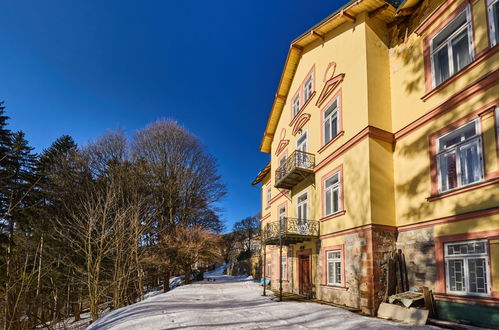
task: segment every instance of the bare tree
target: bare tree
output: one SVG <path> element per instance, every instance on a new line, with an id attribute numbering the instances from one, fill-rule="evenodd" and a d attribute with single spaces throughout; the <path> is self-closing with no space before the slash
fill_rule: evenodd
<path id="1" fill-rule="evenodd" d="M 217 172 L 217 167 L 215 159 L 207 153 L 196 137 L 192 135 L 174 121 L 168 120 L 159 120 L 140 131 L 134 136 L 133 153 L 135 161 L 142 164 L 145 170 L 144 178 L 150 190 L 151 202 L 155 211 L 154 231 L 150 238 L 152 243 L 165 250 L 169 248 L 165 238 L 178 227 L 185 228 L 196 226 L 215 231 L 221 231 L 222 225 L 217 215 L 216 203 L 225 195 L 225 189 Z M 165 292 L 169 289 L 169 282 L 171 271 L 177 267 L 170 258 L 165 258 L 161 268 L 164 273 L 163 284 Z M 166 252 L 158 254 L 167 256 Z"/>

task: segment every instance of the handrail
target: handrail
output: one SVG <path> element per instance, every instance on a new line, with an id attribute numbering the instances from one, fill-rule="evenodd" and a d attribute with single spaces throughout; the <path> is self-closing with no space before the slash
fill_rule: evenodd
<path id="1" fill-rule="evenodd" d="M 285 217 L 280 220 L 267 223 L 263 231 L 263 235 L 264 239 L 272 238 L 276 238 L 280 236 L 292 235 L 315 236 L 319 236 L 320 225 L 319 221 L 315 220 Z"/>
<path id="2" fill-rule="evenodd" d="M 298 150 L 296 150 L 287 158 L 285 163 L 277 168 L 275 172 L 275 177 L 276 183 L 280 182 L 283 179 L 291 172 L 297 168 L 307 170 L 312 170 L 315 166 L 315 155 L 311 153 Z"/>

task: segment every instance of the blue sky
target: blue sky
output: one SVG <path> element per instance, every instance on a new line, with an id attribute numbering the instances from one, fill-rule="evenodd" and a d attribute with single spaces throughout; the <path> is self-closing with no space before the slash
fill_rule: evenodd
<path id="1" fill-rule="evenodd" d="M 235 222 L 260 210 L 260 190 L 249 184 L 269 159 L 269 155 L 260 153 L 259 146 L 290 43 L 296 37 L 338 8 L 346 1 L 294 1 L 290 0 L 212 1 L 43 0 L 1 1 L 0 39 L 2 44 L 0 55 L 0 100 L 5 100 L 12 130 L 25 130 L 28 139 L 38 152 L 47 147 L 61 134 L 69 134 L 81 145 L 111 129 L 124 128 L 129 135 L 159 118 L 172 118 L 197 135 L 218 160 L 220 172 L 228 188 L 228 195 L 221 204 L 228 229 Z"/>

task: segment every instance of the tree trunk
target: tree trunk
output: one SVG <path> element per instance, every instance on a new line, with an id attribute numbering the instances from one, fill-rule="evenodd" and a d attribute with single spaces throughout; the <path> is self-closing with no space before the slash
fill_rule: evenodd
<path id="1" fill-rule="evenodd" d="M 167 270 L 164 275 L 163 288 L 163 292 L 168 292 L 170 289 L 170 284 L 169 286 L 170 280 L 170 270 Z"/>

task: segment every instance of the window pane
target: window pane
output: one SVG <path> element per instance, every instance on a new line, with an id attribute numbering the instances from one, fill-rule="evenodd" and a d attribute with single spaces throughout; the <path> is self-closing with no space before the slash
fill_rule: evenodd
<path id="1" fill-rule="evenodd" d="M 334 283 L 334 262 L 328 262 L 328 283 Z"/>
<path id="2" fill-rule="evenodd" d="M 440 163 L 442 174 L 442 190 L 448 190 L 457 187 L 457 174 L 456 159 L 456 155 L 454 151 L 449 153 L 445 154 L 441 157 L 442 162 Z"/>
<path id="3" fill-rule="evenodd" d="M 329 142 L 332 138 L 331 133 L 331 122 L 329 117 L 325 122 L 324 125 L 325 143 Z"/>
<path id="4" fill-rule="evenodd" d="M 494 28 L 495 32 L 494 30 L 496 44 L 499 43 L 499 2 L 495 2 L 497 3 L 493 4 L 492 11 Z"/>
<path id="5" fill-rule="evenodd" d="M 341 262 L 335 262 L 335 283 L 337 284 L 341 284 Z"/>
<path id="6" fill-rule="evenodd" d="M 435 78 L 435 82 L 437 86 L 450 77 L 449 63 L 448 52 L 448 48 L 449 47 L 445 46 L 444 47 L 434 54 L 434 60 Z"/>
<path id="7" fill-rule="evenodd" d="M 339 210 L 339 189 L 335 189 L 333 192 L 333 212 L 338 212 Z"/>
<path id="8" fill-rule="evenodd" d="M 331 198 L 332 200 L 331 191 L 332 190 L 328 189 L 325 194 L 325 214 L 328 215 L 332 213 L 332 203 Z"/>
<path id="9" fill-rule="evenodd" d="M 331 122 L 332 130 L 332 138 L 336 137 L 338 134 L 338 124 L 337 115 L 335 114 L 332 119 L 332 124 Z"/>
<path id="10" fill-rule="evenodd" d="M 475 293 L 487 293 L 486 269 L 486 262 L 485 258 L 478 258 L 474 259 L 468 259 L 469 281 L 470 288 L 469 291 Z"/>
<path id="11" fill-rule="evenodd" d="M 450 260 L 448 261 L 449 271 L 449 286 L 451 291 L 465 291 L 464 278 L 464 273 L 463 260 Z"/>
<path id="12" fill-rule="evenodd" d="M 460 70 L 465 66 L 471 62 L 471 59 L 469 46 L 468 31 L 469 30 L 465 29 L 456 37 L 452 41 L 453 60 L 454 66 L 454 72 L 458 72 Z"/>
<path id="13" fill-rule="evenodd" d="M 479 181 L 481 178 L 481 167 L 479 162 L 478 147 L 478 139 L 476 141 L 470 144 L 463 146 L 459 149 L 461 172 L 461 184 L 464 185 Z"/>
<path id="14" fill-rule="evenodd" d="M 335 175 L 330 178 L 326 180 L 326 185 L 325 183 L 326 188 L 328 188 L 338 183 L 339 177 L 337 173 Z"/>
<path id="15" fill-rule="evenodd" d="M 466 24 L 467 19 L 466 16 L 466 10 L 463 10 L 461 13 L 440 32 L 438 34 L 433 40 L 433 45 L 434 49 L 441 45 L 443 43 L 455 32 L 461 27 Z"/>

